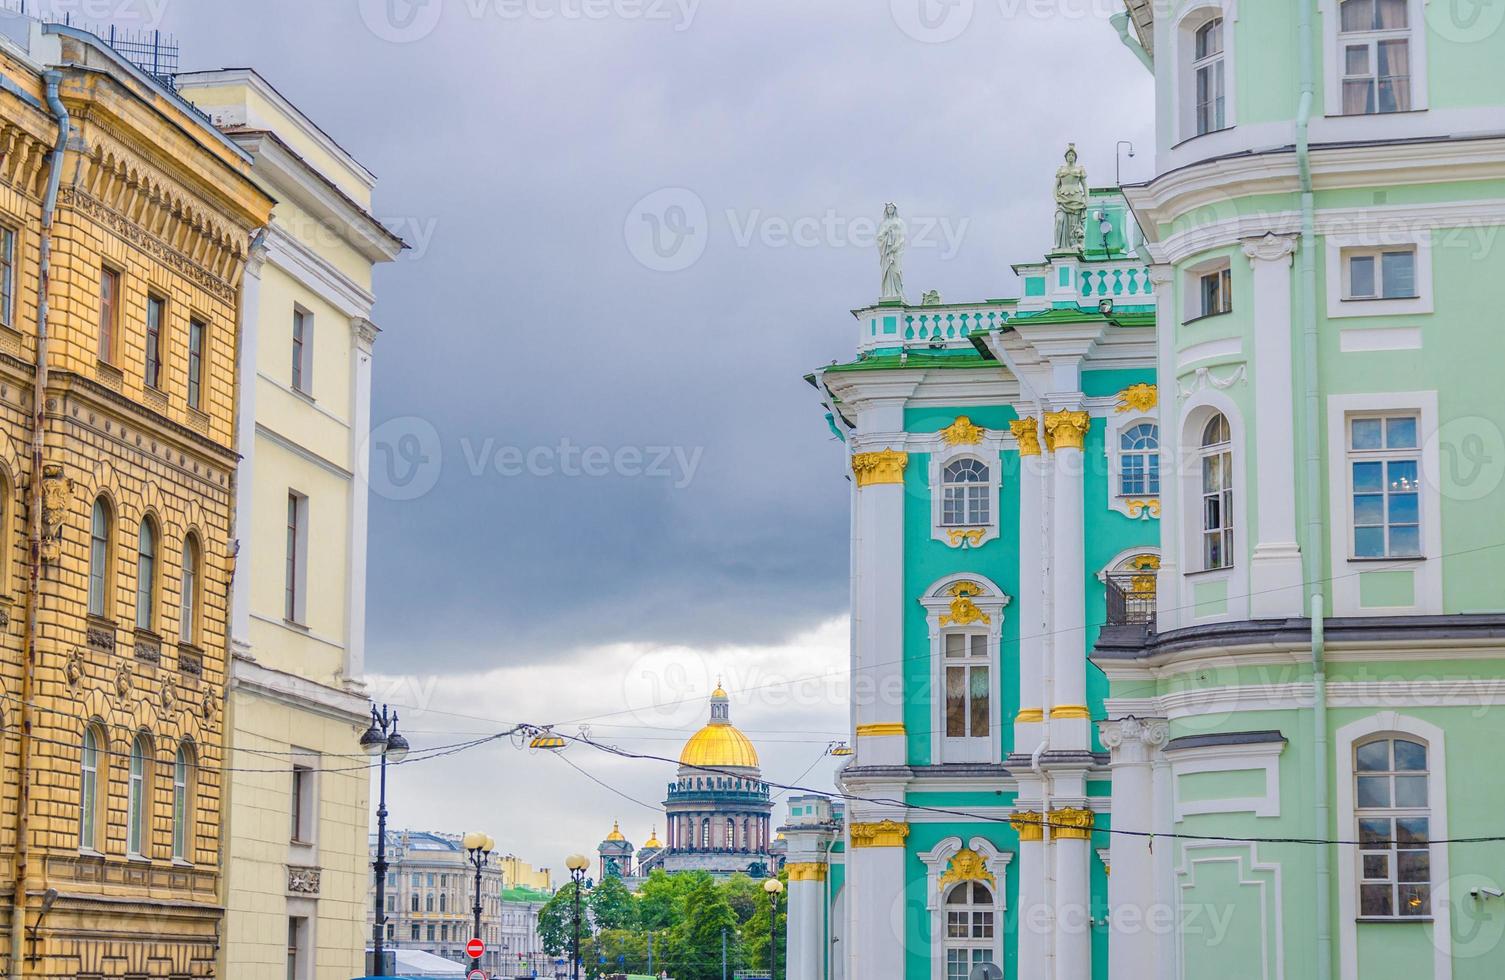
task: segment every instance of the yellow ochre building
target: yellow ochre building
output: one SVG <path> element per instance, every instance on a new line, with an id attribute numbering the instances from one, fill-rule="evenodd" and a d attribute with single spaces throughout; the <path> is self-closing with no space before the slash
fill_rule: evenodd
<path id="1" fill-rule="evenodd" d="M 0 536 L 0 789 L 0 905 L 0 959 L 7 976 L 80 979 L 212 977 L 224 927 L 223 827 L 227 602 L 231 578 L 239 292 L 254 232 L 266 224 L 274 202 L 252 177 L 252 158 L 171 91 L 85 31 L 8 16 L 0 20 Z"/>

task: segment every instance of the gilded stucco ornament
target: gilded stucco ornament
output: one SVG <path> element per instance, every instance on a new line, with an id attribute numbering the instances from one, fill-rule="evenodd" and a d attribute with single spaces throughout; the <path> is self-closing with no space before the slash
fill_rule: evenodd
<path id="1" fill-rule="evenodd" d="M 84 675 L 84 662 L 81 650 L 75 647 L 70 653 L 65 661 L 64 670 L 65 678 L 70 688 L 77 688 Z"/>
<path id="2" fill-rule="evenodd" d="M 953 857 L 947 870 L 939 879 L 939 887 L 943 892 L 955 883 L 979 881 L 996 886 L 996 878 L 987 868 L 985 860 L 979 853 L 968 848 L 960 851 Z"/>
<path id="3" fill-rule="evenodd" d="M 977 583 L 963 581 L 951 586 L 948 593 L 954 597 L 951 603 L 949 613 L 940 615 L 939 625 L 943 627 L 949 625 L 968 625 L 978 622 L 991 625 L 990 617 L 977 606 L 972 597 L 983 594 L 984 590 Z"/>
<path id="4" fill-rule="evenodd" d="M 1038 420 L 1032 416 L 1027 418 L 1011 421 L 1009 427 L 1018 445 L 1018 450 L 1021 456 L 1041 456 L 1041 447 L 1039 437 Z"/>
<path id="5" fill-rule="evenodd" d="M 48 464 L 43 467 L 42 503 L 41 556 L 44 562 L 57 562 L 61 556 L 62 531 L 74 490 L 74 482 L 65 476 L 62 464 Z"/>
<path id="6" fill-rule="evenodd" d="M 854 823 L 849 826 L 852 848 L 894 848 L 903 847 L 910 832 L 910 826 L 906 823 L 901 823 L 886 819 L 880 822 Z"/>
<path id="7" fill-rule="evenodd" d="M 1076 839 L 1085 840 L 1089 839 L 1096 819 L 1092 810 L 1080 808 L 1063 808 L 1050 811 L 1050 824 L 1053 837 L 1061 839 Z"/>
<path id="8" fill-rule="evenodd" d="M 1157 498 L 1131 498 L 1123 502 L 1129 518 L 1144 520 L 1152 518 L 1158 519 L 1161 515 L 1161 501 Z"/>
<path id="9" fill-rule="evenodd" d="M 824 882 L 827 877 L 827 867 L 824 863 L 816 862 L 792 862 L 785 865 L 789 882 Z"/>
<path id="10" fill-rule="evenodd" d="M 986 433 L 985 429 L 974 424 L 967 415 L 957 417 L 951 425 L 942 431 L 943 440 L 950 446 L 967 445 L 975 445 L 981 442 Z"/>
<path id="11" fill-rule="evenodd" d="M 1064 449 L 1083 449 L 1085 437 L 1090 427 L 1090 417 L 1086 411 L 1062 411 L 1045 414 L 1045 424 L 1049 440 L 1053 451 Z"/>
<path id="12" fill-rule="evenodd" d="M 963 547 L 976 547 L 981 545 L 988 529 L 982 528 L 972 529 L 954 528 L 946 531 L 949 546 L 954 548 Z"/>
<path id="13" fill-rule="evenodd" d="M 904 472 L 910 455 L 906 452 L 887 449 L 877 452 L 855 453 L 852 458 L 852 468 L 858 488 L 882 484 L 902 484 Z"/>
<path id="14" fill-rule="evenodd" d="M 1009 819 L 1010 824 L 1018 835 L 1021 842 L 1037 842 L 1043 840 L 1042 814 L 1036 811 L 1020 811 L 1011 815 Z"/>
<path id="15" fill-rule="evenodd" d="M 1158 406 L 1158 387 L 1153 384 L 1136 384 L 1125 389 L 1118 394 L 1119 401 L 1116 409 L 1117 413 L 1140 412 L 1149 412 Z"/>

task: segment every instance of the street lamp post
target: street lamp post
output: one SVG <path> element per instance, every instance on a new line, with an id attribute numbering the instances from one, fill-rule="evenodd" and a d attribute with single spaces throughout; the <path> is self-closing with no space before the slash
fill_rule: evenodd
<path id="1" fill-rule="evenodd" d="M 778 899 L 783 890 L 783 884 L 776 878 L 771 878 L 765 881 L 763 888 L 770 898 L 770 927 L 769 974 L 770 980 L 777 980 L 777 923 Z"/>
<path id="2" fill-rule="evenodd" d="M 377 855 L 372 867 L 375 875 L 375 909 L 373 933 L 373 957 L 372 976 L 386 976 L 384 960 L 385 920 L 385 887 L 388 868 L 385 851 L 386 820 L 388 813 L 386 803 L 387 762 L 399 763 L 409 753 L 409 742 L 397 731 L 398 715 L 383 704 L 379 713 L 374 703 L 371 708 L 371 725 L 361 737 L 359 744 L 369 757 L 380 757 Z"/>
<path id="3" fill-rule="evenodd" d="M 575 854 L 567 858 L 566 864 L 570 872 L 574 885 L 574 920 L 572 980 L 580 980 L 581 954 L 581 886 L 590 863 L 584 855 Z"/>
<path id="4" fill-rule="evenodd" d="M 481 896 L 482 878 L 482 871 L 495 847 L 495 840 L 487 835 L 479 833 L 468 833 L 462 842 L 468 852 L 469 860 L 475 869 L 475 896 L 473 909 L 474 917 L 474 938 L 481 939 L 482 900 Z M 474 957 L 472 961 L 472 971 L 481 970 L 481 957 Z"/>

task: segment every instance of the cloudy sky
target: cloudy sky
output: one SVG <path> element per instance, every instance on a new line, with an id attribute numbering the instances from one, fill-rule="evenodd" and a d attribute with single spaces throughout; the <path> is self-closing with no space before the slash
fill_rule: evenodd
<path id="1" fill-rule="evenodd" d="M 1151 80 L 1108 26 L 1109 0 L 275 0 L 87 0 L 118 8 L 116 18 L 154 16 L 184 44 L 184 69 L 253 65 L 380 177 L 375 211 L 415 247 L 379 274 L 368 656 L 377 696 L 405 706 L 404 721 L 418 747 L 446 745 L 520 721 L 590 724 L 593 736 L 635 752 L 671 756 L 700 721 L 718 673 L 734 696 L 733 717 L 758 741 L 769 778 L 828 786 L 833 763 L 821 753 L 846 728 L 847 494 L 841 456 L 803 374 L 854 352 L 857 328 L 848 311 L 878 295 L 872 225 L 890 199 L 912 223 L 906 273 L 911 300 L 934 287 L 949 301 L 1017 294 L 1009 263 L 1037 258 L 1049 241 L 1051 179 L 1066 141 L 1076 141 L 1093 184 L 1113 183 L 1117 140 L 1141 147 L 1123 166 L 1124 179 L 1146 177 L 1151 159 Z M 497 744 L 396 770 L 389 798 L 395 826 L 488 831 L 526 859 L 558 869 L 570 850 L 593 848 L 617 817 L 635 843 L 644 840 L 673 767 L 604 756 L 586 746 L 553 758 Z"/>

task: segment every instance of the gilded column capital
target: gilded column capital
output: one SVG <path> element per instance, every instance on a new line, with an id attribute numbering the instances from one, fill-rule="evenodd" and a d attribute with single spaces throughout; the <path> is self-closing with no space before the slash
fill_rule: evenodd
<path id="1" fill-rule="evenodd" d="M 1021 842 L 1038 842 L 1043 840 L 1042 814 L 1037 811 L 1019 811 L 1012 814 L 1009 819 L 1010 825 L 1018 835 Z"/>
<path id="2" fill-rule="evenodd" d="M 1085 437 L 1090 427 L 1090 417 L 1086 411 L 1063 411 L 1045 414 L 1045 426 L 1053 451 L 1063 449 L 1083 449 Z"/>
<path id="3" fill-rule="evenodd" d="M 1089 809 L 1079 808 L 1062 808 L 1050 811 L 1050 822 L 1052 836 L 1058 839 L 1079 840 L 1090 840 L 1095 820 L 1095 813 Z"/>
<path id="4" fill-rule="evenodd" d="M 785 865 L 789 882 L 824 882 L 827 877 L 827 865 L 820 862 L 792 862 Z"/>
<path id="5" fill-rule="evenodd" d="M 910 455 L 906 452 L 887 449 L 881 451 L 856 453 L 852 457 L 852 468 L 858 488 L 881 484 L 902 484 L 904 472 Z"/>
<path id="6" fill-rule="evenodd" d="M 1035 417 L 1032 416 L 1009 422 L 1010 430 L 1016 440 L 1021 457 L 1026 456 L 1040 456 L 1042 452 L 1039 438 L 1038 421 Z"/>
<path id="7" fill-rule="evenodd" d="M 854 823 L 850 825 L 850 839 L 852 848 L 894 848 L 903 847 L 910 832 L 910 826 L 906 823 L 901 823 L 886 819 L 880 822 Z"/>

